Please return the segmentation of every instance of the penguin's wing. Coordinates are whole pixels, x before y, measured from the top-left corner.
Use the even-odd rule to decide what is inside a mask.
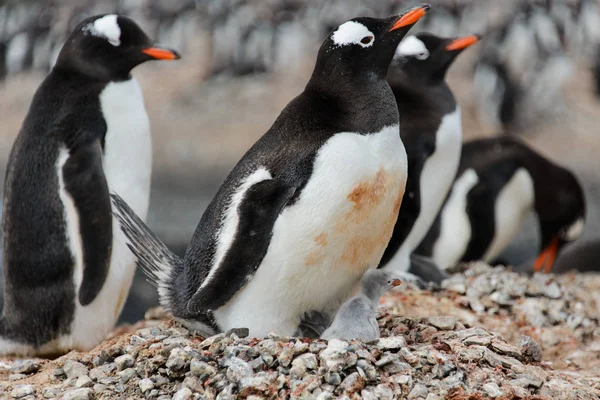
[[[92,302],[96,297],[103,286],[108,273],[110,263],[112,247],[112,219],[109,192],[102,165],[102,152],[100,142],[96,140],[90,143],[78,145],[70,151],[70,155],[62,168],[62,175],[65,188],[73,201],[79,224],[80,243],[83,255],[83,276],[79,291],[79,302],[84,306]]]
[[[219,263],[213,266],[207,277],[188,303],[188,310],[192,312],[202,312],[217,309],[229,301],[252,277],[258,268],[267,252],[272,234],[273,227],[280,213],[296,192],[297,188],[281,180],[273,178],[259,181],[251,186],[245,191],[237,209],[238,215],[238,223],[231,244]]]

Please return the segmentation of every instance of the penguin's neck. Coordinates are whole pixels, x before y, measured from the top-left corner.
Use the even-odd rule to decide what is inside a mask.
[[[373,309],[376,309],[380,299],[383,294],[383,291],[381,287],[376,287],[372,285],[366,285],[361,285],[360,293],[368,299],[370,304]]]
[[[325,82],[321,79],[311,79],[307,85],[304,94],[315,100],[316,103],[326,102],[330,108],[344,117],[338,120],[340,130],[368,133],[378,132],[382,127],[399,124],[399,116],[393,93],[385,80],[372,76],[367,76],[354,80],[336,79],[330,82]]]

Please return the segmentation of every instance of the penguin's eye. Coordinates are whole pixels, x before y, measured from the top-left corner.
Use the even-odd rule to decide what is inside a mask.
[[[362,44],[367,45],[371,43],[373,39],[373,36],[364,36],[360,41]]]

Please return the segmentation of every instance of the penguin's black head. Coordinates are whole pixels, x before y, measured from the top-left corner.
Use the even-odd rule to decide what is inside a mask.
[[[132,19],[112,14],[105,14],[90,17],[78,24],[67,39],[58,57],[56,67],[61,69],[74,70],[100,80],[124,80],[128,78],[132,69],[138,65],[150,60],[171,60],[180,58],[179,54],[174,50],[163,47],[153,42]]]
[[[312,80],[321,80],[330,84],[340,77],[352,80],[373,79],[385,79],[391,61],[396,47],[400,41],[410,29],[431,8],[427,3],[406,10],[399,15],[382,19],[365,17],[355,18],[340,25],[331,32],[320,48]]]
[[[577,179],[570,171],[560,168],[556,175],[552,177],[552,184],[555,189],[551,199],[552,209],[537,210],[540,221],[541,241],[542,250],[534,265],[534,270],[539,271],[543,269],[546,273],[550,271],[558,253],[563,246],[578,239],[582,234],[584,230],[586,214],[586,203],[583,190]]]
[[[406,37],[398,46],[395,53],[393,62],[389,72],[391,77],[398,75],[402,76],[407,80],[411,81],[416,79],[421,81],[424,80],[431,83],[438,83],[445,79],[446,73],[458,54],[479,41],[479,35],[473,35],[457,38],[443,38],[427,33],[421,33]]]

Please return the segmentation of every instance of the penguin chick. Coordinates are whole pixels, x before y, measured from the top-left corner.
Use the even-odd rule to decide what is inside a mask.
[[[393,288],[399,286],[403,281],[393,278],[391,274],[378,269],[372,269],[365,272],[361,280],[359,292],[344,303],[339,310],[332,323],[321,336],[321,339],[329,340],[334,339],[344,339],[348,340],[355,339],[361,340],[366,342],[374,340],[380,337],[379,327],[376,318],[377,307],[379,303],[380,297]]]
[[[129,291],[135,270],[135,261],[118,226],[113,220],[109,192],[114,191],[123,197],[141,218],[145,218],[149,200],[151,168],[151,145],[149,123],[140,86],[130,73],[136,66],[150,60],[172,60],[180,57],[175,51],[156,45],[133,20],[112,13],[86,18],[69,35],[52,70],[37,89],[21,129],[13,145],[8,162],[2,215],[5,283],[3,313],[0,319],[0,354],[48,356],[61,354],[73,349],[84,351],[95,347],[114,327]]]

